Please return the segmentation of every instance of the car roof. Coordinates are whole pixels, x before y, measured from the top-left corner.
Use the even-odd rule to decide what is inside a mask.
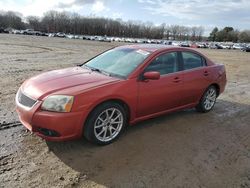
[[[152,53],[153,52],[158,51],[156,50],[171,49],[178,49],[181,47],[176,47],[168,45],[156,44],[133,44],[131,45],[126,45],[117,47],[117,48],[124,49],[130,48],[133,49],[142,50],[147,51]]]

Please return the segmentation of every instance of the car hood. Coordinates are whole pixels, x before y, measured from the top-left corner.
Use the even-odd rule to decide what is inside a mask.
[[[119,79],[118,78],[110,77],[106,75],[83,68],[79,67],[75,67],[73,68],[69,68],[58,70],[57,70],[46,72],[31,78],[25,81],[21,87],[21,90],[27,95],[35,99],[41,99],[50,94],[56,92],[73,87],[82,85],[84,89],[88,89],[102,85],[112,82],[119,81]]]

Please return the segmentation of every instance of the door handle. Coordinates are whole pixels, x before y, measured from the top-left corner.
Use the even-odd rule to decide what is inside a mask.
[[[208,76],[209,75],[208,71],[204,71],[204,76]]]
[[[178,77],[175,77],[173,80],[173,82],[177,83],[181,81],[182,80]]]

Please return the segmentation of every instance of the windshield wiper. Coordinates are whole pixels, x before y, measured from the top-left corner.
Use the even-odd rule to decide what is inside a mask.
[[[102,71],[100,69],[96,68],[94,68],[90,67],[91,70],[94,71],[102,73]]]
[[[127,78],[118,74],[113,73],[109,73],[105,71],[101,70],[97,68],[92,67],[85,65],[81,65],[84,67],[92,71],[95,71],[108,76],[112,77],[116,77],[124,79]]]
[[[97,68],[92,67],[84,65],[85,67],[93,71],[101,73],[108,76],[112,76],[110,74],[104,71]]]

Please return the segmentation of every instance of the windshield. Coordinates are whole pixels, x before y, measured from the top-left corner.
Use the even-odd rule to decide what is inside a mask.
[[[150,53],[146,51],[142,50],[127,48],[119,49],[113,49],[106,52],[90,60],[86,63],[83,65],[94,70],[98,70],[99,72],[103,72],[107,73],[111,76],[116,76],[125,78],[131,73],[147,58]]]

